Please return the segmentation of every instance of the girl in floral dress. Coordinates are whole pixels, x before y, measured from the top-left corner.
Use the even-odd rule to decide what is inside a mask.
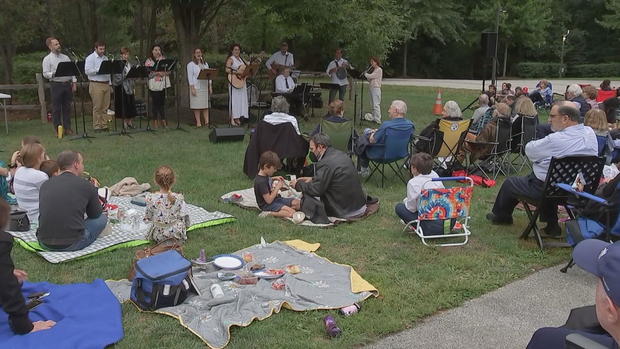
[[[146,210],[144,220],[147,223],[152,223],[152,227],[147,235],[147,239],[159,242],[172,238],[182,241],[187,240],[186,231],[186,205],[182,194],[172,192],[171,189],[175,182],[175,175],[173,169],[167,166],[161,166],[155,170],[155,181],[160,188],[158,192],[146,194]]]

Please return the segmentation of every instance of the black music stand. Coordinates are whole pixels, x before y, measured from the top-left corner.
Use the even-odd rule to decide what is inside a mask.
[[[110,82],[112,79],[112,75],[122,74],[123,71],[126,64],[126,60],[107,60],[102,62],[99,69],[97,73],[99,75],[110,75]],[[109,133],[108,135],[127,135],[125,131],[117,132],[117,120],[116,111],[115,109],[114,122],[114,132]],[[114,95],[115,101],[118,96]]]
[[[85,139],[91,142],[90,138],[97,138],[94,136],[89,136],[86,130],[85,113],[85,108],[84,101],[86,93],[84,92],[84,88],[83,84],[88,81],[85,72],[85,60],[76,61],[78,60],[70,62],[63,62],[59,63],[56,72],[56,76],[62,76],[58,74],[64,74],[64,69],[70,69],[72,73],[70,76],[74,76],[78,79],[79,83],[76,90],[77,94],[81,101],[82,123],[83,129],[81,135],[76,135],[69,140],[73,141],[74,140]],[[75,118],[76,122],[76,128],[75,132],[78,133],[77,118],[77,114]],[[74,105],[74,111],[75,109],[75,103]]]
[[[177,61],[176,59],[163,59],[155,62],[155,64],[152,68],[152,72],[164,72],[169,74],[175,70]],[[164,90],[163,88],[164,96],[164,104],[163,115],[167,125],[166,110],[166,95],[165,76],[164,78]],[[180,127],[180,122],[178,110],[178,101],[176,101],[177,107],[177,125],[176,130],[187,131]],[[175,93],[175,101],[177,98],[179,93]],[[175,85],[175,92],[177,92],[176,89],[176,82]],[[172,83],[173,79],[169,79]]]

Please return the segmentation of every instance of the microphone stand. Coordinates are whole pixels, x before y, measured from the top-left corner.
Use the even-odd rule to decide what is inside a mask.
[[[227,79],[229,87],[228,100],[229,114],[228,119],[229,119],[228,123],[229,127],[232,127],[232,87],[233,89],[232,82],[232,76],[229,78],[227,75]],[[237,70],[232,68],[232,66],[225,68],[231,71],[228,75],[230,75],[234,74]]]
[[[174,78],[170,80],[175,82],[174,83],[175,103],[176,110],[177,126],[173,130],[188,132],[188,131],[181,127],[180,122],[179,102],[178,97],[179,99],[178,90],[178,79],[180,75],[175,71],[173,71],[172,67],[176,66],[177,60],[178,59],[175,59],[173,64],[171,64],[170,69],[169,71],[172,73]]]
[[[96,138],[95,136],[91,136],[87,134],[86,128],[85,117],[84,95],[83,83],[87,80],[85,77],[85,71],[84,73],[79,69],[78,60],[78,56],[72,49],[70,52],[73,56],[75,60],[73,61],[75,65],[76,69],[79,73],[80,80],[81,80],[79,85],[76,89],[76,92],[80,91],[78,94],[81,100],[82,118],[83,130],[82,135],[77,135],[69,139],[72,141],[80,139],[86,139],[90,143],[92,143],[91,138]],[[78,127],[77,124],[77,115],[76,118],[76,132]],[[75,103],[74,106],[75,109]]]

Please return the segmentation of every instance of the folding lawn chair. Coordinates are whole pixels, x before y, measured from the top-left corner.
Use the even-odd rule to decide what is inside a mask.
[[[521,172],[525,165],[532,169],[531,163],[525,154],[525,146],[532,140],[536,139],[536,128],[538,124],[537,117],[535,116],[527,116],[523,115],[521,118],[521,133],[512,134],[511,154],[512,153],[517,155],[511,160],[511,166],[516,173]]]
[[[327,134],[330,138],[331,146],[346,153],[350,156],[353,154],[353,145],[354,134],[353,121],[349,120],[339,123],[325,120],[321,120],[319,126],[320,132]]]
[[[468,177],[439,177],[425,183],[418,201],[418,219],[407,223],[403,231],[404,232],[413,226],[416,233],[424,245],[429,246],[457,246],[464,245],[468,242],[468,238],[471,233],[469,229],[469,214],[474,183],[472,179]],[[424,189],[424,186],[431,181],[468,181],[470,185],[438,189]],[[462,241],[457,242],[439,243],[434,244],[426,240],[447,239],[451,238],[462,238]],[[433,225],[429,223],[440,223],[440,232],[434,231],[438,224]],[[444,235],[444,230],[448,230],[451,232]],[[445,229],[447,223],[449,228]]]
[[[492,146],[491,152],[479,161],[475,162],[474,165],[477,169],[481,171],[484,176],[490,179],[488,172],[492,175],[494,180],[496,179],[500,172],[505,176],[507,175],[509,164],[506,159],[506,157],[510,151],[511,137],[511,126],[510,119],[502,118],[498,118],[496,126],[495,139],[493,142],[486,142],[466,141],[473,145]]]
[[[594,156],[572,156],[561,158],[552,157],[542,192],[542,196],[540,200],[535,200],[528,197],[517,197],[524,207],[529,220],[528,224],[521,235],[521,239],[527,239],[531,231],[533,231],[539,246],[542,250],[544,246],[537,223],[540,212],[540,207],[551,205],[561,205],[565,207],[571,219],[575,218],[568,206],[567,201],[570,194],[559,188],[556,184],[560,183],[571,184],[574,182],[578,174],[582,175],[585,181],[584,192],[589,193],[594,193],[599,183],[604,164],[604,159]],[[532,212],[530,205],[536,206],[536,210]]]
[[[372,169],[366,181],[367,183],[377,171],[381,176],[381,188],[384,184],[385,174],[385,165],[387,164],[398,177],[406,184],[407,178],[401,173],[401,169],[410,155],[409,150],[413,132],[413,128],[403,130],[389,127],[386,130],[385,142],[382,144],[371,144],[366,149],[366,154],[368,157],[369,165]],[[403,159],[403,164],[397,163]]]
[[[433,139],[429,139],[419,136],[416,137],[431,142],[431,154],[435,160],[435,168],[445,168],[450,174],[456,164],[463,165],[457,158],[471,124],[472,120],[451,121],[443,119],[438,122],[438,128],[434,135]]]

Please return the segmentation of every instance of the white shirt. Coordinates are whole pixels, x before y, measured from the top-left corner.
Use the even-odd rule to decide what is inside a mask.
[[[377,66],[373,71],[372,73],[364,73],[364,76],[368,79],[369,83],[370,88],[380,88],[382,83],[382,78],[383,74],[382,69],[381,67]]]
[[[536,177],[541,181],[545,181],[550,163],[552,157],[560,158],[568,156],[598,156],[598,144],[596,136],[592,129],[581,124],[577,124],[551,134],[541,139],[528,142],[525,148],[525,154],[533,162],[533,171]]]
[[[435,171],[431,171],[428,175],[420,174],[414,177],[408,181],[407,186],[407,197],[402,201],[407,209],[411,212],[417,212],[418,199],[423,189],[433,189],[444,188],[444,184],[440,181],[434,182],[430,179],[439,177]]]
[[[75,82],[77,81],[75,76],[54,77],[57,67],[60,62],[71,62],[68,56],[61,53],[58,54],[51,52],[46,56],[45,56],[42,62],[42,68],[43,76],[47,79],[54,82],[66,82],[71,81]]]
[[[283,113],[277,112],[264,116],[263,121],[264,121],[273,125],[279,125],[277,124],[287,123],[287,122],[292,124],[297,134],[299,135],[301,134],[298,125],[297,119],[293,116]]]
[[[280,65],[285,66],[291,67],[294,66],[294,61],[293,54],[289,52],[284,53],[283,55],[281,51],[277,51],[279,52],[274,53],[266,62],[265,64],[268,69],[272,69],[272,64],[275,63]]]
[[[198,82],[198,74],[199,76],[201,70],[209,68],[209,67],[208,63],[204,62],[205,63],[199,65],[192,61],[190,61],[187,65],[187,77],[188,83],[190,86],[194,86],[195,89],[200,89],[200,85]],[[209,83],[211,84],[211,82],[209,79]]]
[[[102,62],[108,60],[108,57],[104,55],[100,56],[94,51],[85,59],[85,72],[89,80],[93,81],[106,82],[110,82],[110,74],[105,74],[97,75],[96,73],[98,72]]]
[[[35,223],[38,222],[39,212],[39,192],[43,183],[48,180],[48,176],[43,172],[33,168],[29,168],[22,166],[17,169],[13,182],[15,194],[19,207],[27,212],[28,217],[31,223]]]
[[[281,74],[276,78],[275,83],[275,92],[278,93],[288,93],[292,92],[296,85],[295,84],[294,80],[289,76],[290,77],[285,77]],[[287,84],[288,82],[288,86],[287,88]]]
[[[326,70],[326,73],[331,76],[332,83],[341,85],[342,86],[348,85],[348,81],[345,77],[345,79],[339,79],[336,74],[336,71],[330,74],[331,69],[340,67],[349,63],[346,59],[342,58],[338,59],[340,60],[332,60],[329,64]]]

